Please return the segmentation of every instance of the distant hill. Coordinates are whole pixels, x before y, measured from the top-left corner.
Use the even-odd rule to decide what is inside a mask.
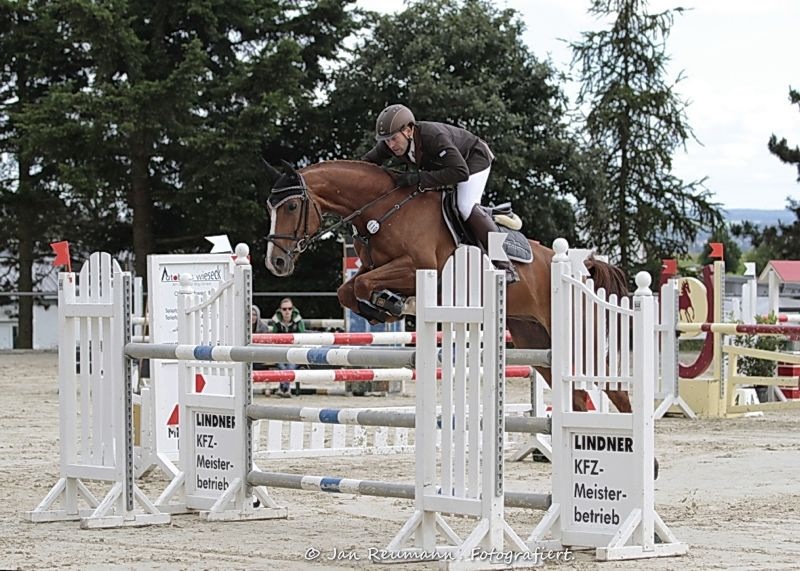
[[[726,219],[729,224],[748,221],[763,227],[777,225],[779,221],[788,224],[792,223],[795,219],[794,213],[788,209],[778,210],[738,209],[731,209],[726,211]]]
[[[776,226],[779,221],[785,224],[792,224],[796,219],[795,214],[787,209],[778,210],[743,209],[731,209],[724,211],[725,219],[728,225],[741,223],[748,221],[761,227],[772,226]],[[690,252],[697,253],[701,251],[710,236],[708,232],[699,233],[697,238],[690,247]],[[739,246],[745,251],[751,248],[749,240],[745,239],[734,239]]]

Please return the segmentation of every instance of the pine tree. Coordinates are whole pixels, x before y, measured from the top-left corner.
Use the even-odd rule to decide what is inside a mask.
[[[18,331],[15,346],[21,348],[33,348],[33,297],[24,294],[33,291],[37,279],[33,266],[51,251],[47,242],[58,237],[65,220],[64,188],[57,176],[57,169],[50,153],[33,134],[41,105],[56,91],[75,92],[86,85],[85,58],[72,28],[64,24],[69,11],[69,3],[57,0],[0,1],[0,91],[3,95],[0,110],[0,157],[3,175],[0,179],[0,243],[8,257],[0,261],[0,267],[9,286],[23,293],[18,302]]]
[[[712,228],[722,223],[721,212],[701,180],[686,182],[672,173],[673,155],[693,134],[686,118],[686,104],[675,90],[680,77],[672,84],[665,78],[668,59],[665,48],[676,9],[650,15],[645,0],[593,0],[589,13],[597,17],[611,17],[610,29],[584,33],[582,41],[572,44],[574,66],[578,67],[582,83],[577,104],[587,111],[586,122],[587,133],[602,162],[604,199],[596,203],[596,209],[581,219],[581,229],[591,237],[592,243],[629,271],[658,264],[658,259],[684,255],[700,230]]]
[[[782,162],[795,165],[798,170],[798,181],[800,181],[800,148],[797,146],[791,149],[785,137],[778,140],[776,135],[772,134],[768,143],[768,148],[770,152],[778,157]],[[789,101],[800,108],[800,92],[790,88],[789,91]]]

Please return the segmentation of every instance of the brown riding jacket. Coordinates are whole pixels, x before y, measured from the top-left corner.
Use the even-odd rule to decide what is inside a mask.
[[[398,158],[407,164],[418,167],[420,176],[420,187],[425,188],[435,188],[454,185],[467,180],[470,175],[484,170],[490,167],[494,156],[488,146],[483,140],[464,129],[443,123],[420,121],[415,124],[413,141],[414,145],[414,161],[406,154]],[[384,141],[380,141],[368,152],[361,159],[380,165],[395,156]]]

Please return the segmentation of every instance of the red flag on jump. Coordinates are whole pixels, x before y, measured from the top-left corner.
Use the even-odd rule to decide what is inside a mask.
[[[71,272],[71,261],[68,241],[62,241],[49,244],[54,252],[55,252],[56,256],[53,262],[53,266],[60,266],[67,265],[67,272]]]
[[[716,242],[709,243],[710,248],[710,252],[709,257],[720,260],[724,258],[724,250],[723,243]]]
[[[662,259],[662,274],[669,276],[673,276],[677,274],[678,270],[678,265],[676,259]]]

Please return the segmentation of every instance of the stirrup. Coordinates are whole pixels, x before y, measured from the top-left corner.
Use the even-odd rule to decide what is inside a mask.
[[[497,269],[505,270],[506,282],[506,286],[510,285],[519,281],[520,279],[518,272],[515,266],[512,262],[508,261],[501,264],[500,265],[496,264]]]
[[[518,273],[515,268],[512,266],[505,270],[506,276],[506,286],[517,282],[520,280]]]

